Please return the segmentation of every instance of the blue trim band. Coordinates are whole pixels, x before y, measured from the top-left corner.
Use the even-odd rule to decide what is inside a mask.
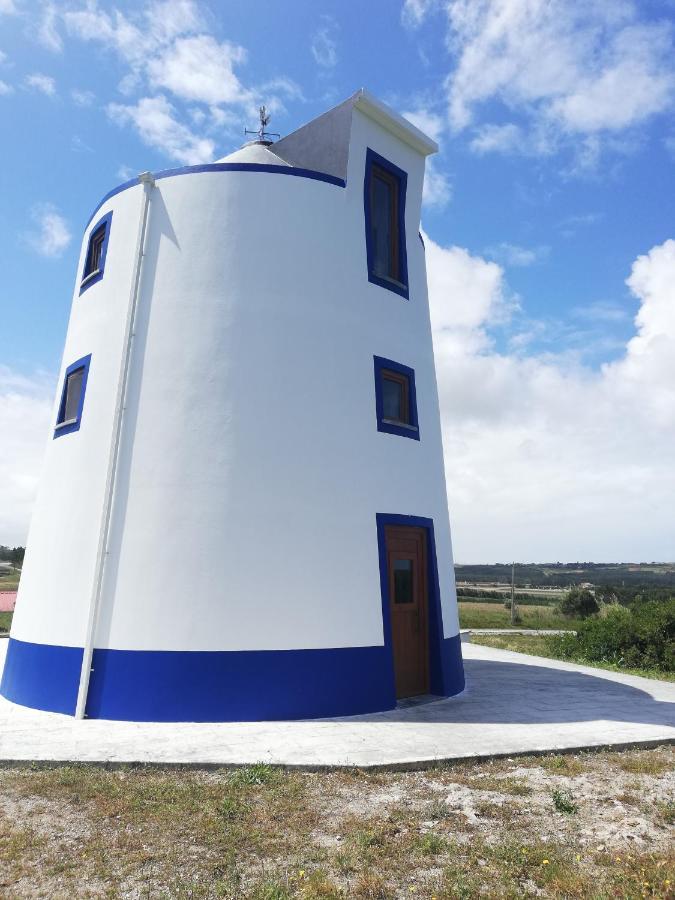
[[[25,706],[52,712],[74,715],[76,706],[83,653],[82,648],[29,643],[10,637],[0,687],[0,694],[10,701]]]
[[[102,280],[104,273],[109,239],[110,235],[112,218],[113,213],[111,211],[105,215],[91,228],[84,261],[84,265],[79,294],[81,295],[93,285]],[[91,249],[92,238],[101,227],[104,227],[104,238],[101,250],[100,258],[97,272],[89,276],[85,276],[85,272]]]
[[[419,441],[420,437],[416,397],[415,374],[413,369],[397,362],[374,355],[374,370],[377,428],[377,431],[409,438]],[[408,398],[410,427],[406,427],[384,419],[383,386],[383,379],[382,370],[391,370],[404,376],[408,383]]]
[[[73,363],[65,370],[61,396],[53,438],[55,439],[64,435],[72,433],[80,429],[91,358],[91,353]],[[84,372],[82,381],[77,413],[74,421],[67,424],[61,425],[57,424],[62,421],[65,414],[66,394],[70,374],[82,368]]]
[[[422,527],[427,534],[429,639],[430,690],[433,695],[451,696],[461,692],[465,686],[460,636],[456,635],[450,638],[444,638],[439,580],[433,519],[397,514],[376,514],[384,636],[392,680],[394,669],[393,648],[392,644],[386,538],[385,530],[387,526]]]
[[[345,188],[347,184],[344,180],[328,174],[312,170],[294,167],[248,163],[214,163],[182,167],[160,171],[153,176],[155,180],[182,175],[186,175],[207,172],[246,172],[280,174],[320,181],[340,187]],[[125,190],[140,184],[137,177],[118,186],[107,193],[98,204],[87,221],[86,229],[100,209],[108,200]]]
[[[181,721],[204,722],[291,720],[365,714],[393,709],[396,704],[393,676],[393,656],[389,645],[351,648],[273,651],[151,651],[95,650],[87,708],[87,717],[128,721]],[[0,692],[8,700],[32,708],[73,715],[75,710],[83,652],[81,648],[33,644],[10,638]],[[441,666],[442,680],[432,678],[435,692],[451,694],[461,691],[464,685],[459,636],[443,641]]]
[[[367,147],[364,181],[364,214],[368,280],[372,283],[396,293],[405,299],[409,299],[406,234],[405,229],[405,216],[407,185],[407,173],[371,149]],[[400,283],[377,275],[374,270],[375,260],[375,253],[373,244],[370,188],[373,164],[393,175],[397,182],[399,190],[398,203],[398,220],[397,224]]]

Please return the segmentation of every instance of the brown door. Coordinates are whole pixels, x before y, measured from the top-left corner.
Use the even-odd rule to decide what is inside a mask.
[[[388,571],[391,626],[397,698],[429,693],[428,604],[426,538],[425,529],[399,526],[387,526],[385,532]]]

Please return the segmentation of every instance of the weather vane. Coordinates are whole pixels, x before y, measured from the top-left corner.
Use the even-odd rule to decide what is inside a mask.
[[[273,143],[269,139],[273,137],[279,138],[281,134],[269,132],[265,130],[271,119],[271,114],[267,111],[266,107],[263,105],[259,107],[260,128],[256,131],[252,131],[247,129],[243,130],[245,134],[256,134],[259,141],[263,143]]]

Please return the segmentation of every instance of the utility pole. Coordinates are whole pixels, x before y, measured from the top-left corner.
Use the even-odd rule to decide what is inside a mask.
[[[515,582],[514,577],[515,563],[512,563],[511,595],[511,625],[515,625],[516,623],[515,593]]]

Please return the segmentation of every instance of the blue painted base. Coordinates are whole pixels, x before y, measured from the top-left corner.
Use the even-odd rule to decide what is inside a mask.
[[[87,709],[90,718],[133,721],[182,721],[201,722],[286,720],[363,714],[391,709],[396,705],[390,656],[385,646],[308,650],[219,652],[95,650]],[[36,644],[10,638],[0,691],[5,698],[20,705],[74,715],[83,649]],[[460,640],[458,636],[442,641],[439,681],[443,681],[443,694],[449,696],[462,691],[464,682]]]

